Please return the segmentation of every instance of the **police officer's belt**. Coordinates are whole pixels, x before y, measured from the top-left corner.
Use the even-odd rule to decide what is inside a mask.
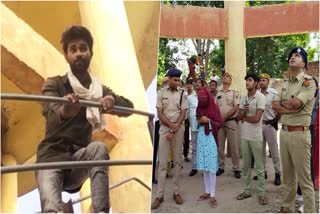
[[[231,121],[236,120],[234,121],[238,122],[236,118],[229,118],[224,121],[226,122]]]
[[[263,124],[267,125],[273,123],[274,120],[263,120]]]
[[[309,130],[309,127],[307,126],[294,126],[282,125],[282,129],[285,131],[289,132],[298,131],[304,131]]]

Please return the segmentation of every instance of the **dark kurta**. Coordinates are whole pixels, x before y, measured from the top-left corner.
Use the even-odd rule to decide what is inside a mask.
[[[73,118],[62,120],[58,109],[63,105],[60,103],[44,103],[42,113],[46,119],[46,131],[44,139],[41,142],[38,147],[37,154],[37,162],[69,161],[72,160],[71,157],[73,153],[79,149],[87,146],[91,142],[92,134],[92,127],[86,118],[86,107],[82,107],[79,113]],[[47,79],[42,88],[43,95],[50,96],[62,97],[70,93],[74,93],[66,74],[63,76],[57,76]],[[109,95],[113,95],[115,99],[115,105],[125,107],[134,108],[133,102],[121,96],[116,95],[112,90],[105,86],[103,86],[103,96]],[[122,117],[126,117],[132,115],[128,113],[111,113]]]

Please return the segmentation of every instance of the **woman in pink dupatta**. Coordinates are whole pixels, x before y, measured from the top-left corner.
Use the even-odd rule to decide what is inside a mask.
[[[222,123],[222,117],[219,109],[208,90],[204,87],[198,91],[198,106],[196,110],[198,121],[199,129],[198,127],[197,150],[197,169],[203,171],[205,188],[205,193],[200,196],[198,200],[205,200],[211,198],[209,203],[212,208],[214,208],[217,206],[217,201],[215,197],[216,177],[216,173],[218,169],[218,154],[217,145],[218,143],[217,138],[218,132],[221,127]]]

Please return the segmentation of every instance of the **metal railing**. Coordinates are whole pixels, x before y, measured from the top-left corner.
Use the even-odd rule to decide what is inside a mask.
[[[110,186],[109,189],[110,190],[114,189],[124,184],[133,180],[137,182],[150,191],[151,191],[151,188],[145,184],[142,180],[136,177],[130,177]],[[88,195],[87,195],[83,197],[78,199],[72,200],[72,204],[76,204],[80,202],[84,201],[92,197],[91,196],[89,193]]]
[[[152,165],[152,160],[92,160],[90,161],[68,161],[56,162],[42,163],[30,164],[11,166],[1,166],[1,173],[13,173],[18,172],[38,170],[57,169],[82,168],[86,168],[100,166],[111,166],[134,165]],[[0,98],[6,100],[34,101],[46,102],[65,103],[71,102],[67,99],[68,98],[37,95],[14,94],[10,93],[1,93]],[[154,118],[154,114],[142,111],[120,106],[114,106],[111,112],[126,113],[132,113],[144,116],[148,116],[149,118],[148,126],[151,137],[152,138],[149,122]],[[151,188],[145,183],[137,177],[130,177],[119,182],[111,186],[109,190],[116,188],[132,180],[136,181],[148,190],[151,191]],[[93,101],[81,100],[79,102],[81,106],[96,107],[102,107],[101,103]],[[78,203],[91,197],[91,194],[84,197],[71,202],[73,204]]]
[[[92,160],[90,161],[71,161],[51,162],[47,163],[27,164],[23,165],[9,166],[1,167],[1,173],[5,174],[6,173],[10,173],[28,171],[37,170],[58,169],[82,168],[85,168],[99,166],[109,166],[130,165],[150,165],[152,164],[152,160]]]
[[[13,93],[1,93],[1,97],[0,98],[6,100],[10,100],[31,101],[51,102],[60,103],[70,103],[70,102],[67,98],[59,97],[48,96],[38,95],[15,94]],[[112,110],[112,112],[125,113],[132,113],[144,116],[147,116],[153,120],[154,114],[126,107],[118,106],[114,106]],[[100,102],[84,100],[79,100],[80,105],[90,107],[102,107],[101,103]]]

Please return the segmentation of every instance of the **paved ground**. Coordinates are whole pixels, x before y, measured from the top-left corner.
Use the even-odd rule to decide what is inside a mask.
[[[263,206],[258,203],[257,196],[257,181],[252,180],[252,197],[241,201],[236,200],[236,196],[244,190],[244,181],[243,176],[239,179],[234,178],[231,168],[231,159],[226,157],[226,162],[225,173],[218,177],[217,178],[216,196],[218,203],[218,208],[211,208],[208,201],[197,201],[198,197],[204,192],[204,184],[202,174],[198,172],[194,177],[189,177],[188,175],[191,169],[191,162],[183,162],[183,169],[181,175],[181,195],[185,201],[183,205],[177,205],[172,198],[172,177],[167,178],[164,201],[158,209],[151,211],[157,213],[186,213],[190,212],[213,213],[220,213],[224,212],[229,213],[251,213],[276,212],[279,208],[285,191],[283,185],[279,186],[274,186],[274,173],[272,159],[267,157],[267,164],[268,178],[266,181],[266,192],[269,200],[269,204]],[[157,185],[153,185],[152,198],[153,202],[157,188]],[[252,170],[251,176],[255,175],[255,170]],[[319,198],[318,200],[318,206],[319,204]]]

